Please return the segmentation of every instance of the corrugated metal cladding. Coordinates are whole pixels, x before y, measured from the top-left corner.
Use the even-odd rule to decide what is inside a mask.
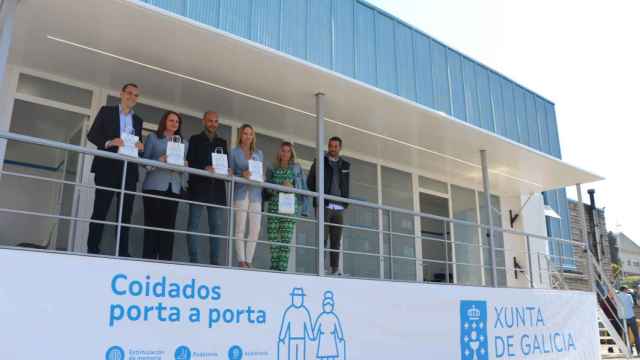
[[[405,24],[397,19],[361,0],[143,0],[143,1],[254,41],[351,77],[448,114],[536,149],[555,156],[553,147],[558,143],[553,104],[482,65]]]
[[[559,141],[554,107],[552,103],[384,12],[361,0],[143,0],[143,1],[229,32],[364,82],[431,108],[441,111],[467,122],[556,157],[560,157]]]

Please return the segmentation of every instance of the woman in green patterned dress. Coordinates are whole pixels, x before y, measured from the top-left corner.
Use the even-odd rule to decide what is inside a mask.
[[[293,188],[307,190],[306,180],[301,166],[296,161],[295,151],[291,142],[284,142],[280,145],[275,164],[267,170],[266,177],[267,182]],[[288,244],[290,244],[292,237],[295,231],[296,220],[288,217],[274,216],[269,216],[267,220],[267,228],[268,240],[272,243],[271,248],[271,269],[278,271],[287,271],[289,255],[290,250]],[[295,213],[288,216],[294,216],[303,215],[308,216],[309,210],[308,198],[301,196],[295,196]],[[269,198],[266,211],[276,214],[281,213],[279,206],[279,192],[271,190],[269,190]],[[281,243],[284,245],[278,245],[275,243]]]

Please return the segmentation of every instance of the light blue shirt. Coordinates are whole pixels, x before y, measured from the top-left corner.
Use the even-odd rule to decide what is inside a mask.
[[[619,301],[622,305],[622,314],[618,314],[625,319],[629,319],[635,316],[634,314],[633,305],[633,299],[632,295],[625,292],[618,292],[617,297]]]
[[[121,104],[118,105],[119,109],[120,130],[120,134],[131,133],[129,134],[135,135],[135,131],[133,125],[133,114],[134,114],[133,110],[131,110],[127,113],[125,113],[123,109]]]
[[[242,176],[242,172],[249,170],[248,159],[246,159],[242,150],[239,146],[234,147],[229,154],[229,166],[234,176]],[[250,202],[262,202],[262,187],[252,186],[236,183],[234,193],[234,200],[240,200],[245,198],[248,191],[249,193],[249,198]],[[263,151],[256,149],[251,156],[251,160],[263,162]]]

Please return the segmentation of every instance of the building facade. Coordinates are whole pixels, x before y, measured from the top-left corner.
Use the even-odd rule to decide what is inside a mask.
[[[557,158],[562,158],[554,103],[506,77],[384,11],[362,0],[266,0],[262,1],[242,0],[143,0],[145,2],[171,12],[266,46],[417,103]],[[571,235],[566,189],[545,191],[544,202],[561,215],[561,219],[549,219],[548,236],[570,239]],[[574,268],[571,247],[558,242],[552,249],[553,255],[563,259],[565,268]]]
[[[615,238],[618,251],[620,264],[623,278],[625,276],[640,276],[640,246],[622,232],[613,234]]]
[[[345,272],[351,276],[486,285],[493,282],[492,266],[496,265],[500,284],[527,284],[516,268],[539,266],[538,256],[546,256],[568,271],[577,267],[572,246],[557,239],[568,239],[569,219],[563,187],[599,178],[561,161],[555,113],[551,102],[384,12],[362,1],[189,1],[125,2],[122,6],[150,22],[136,41],[118,42],[126,33],[114,34],[113,27],[93,30],[108,36],[91,36],[84,31],[47,20],[17,22],[4,89],[3,128],[12,132],[85,146],[87,131],[101,106],[117,104],[120,85],[132,81],[140,84],[143,95],[135,111],[145,120],[145,133],[152,132],[165,109],[176,109],[184,115],[183,132],[187,137],[200,131],[202,111],[216,109],[221,119],[220,135],[234,145],[238,126],[247,122],[256,127],[258,142],[268,158],[273,158],[281,140],[294,142],[302,165],[307,170],[317,155],[312,124],[314,91],[327,93],[327,134],[341,136],[345,141],[344,154],[353,164],[352,198],[372,204],[423,213],[529,233],[530,245],[523,236],[502,232],[495,234],[496,260],[492,260],[489,237],[484,231],[460,224],[424,221],[415,216],[363,207],[346,213],[346,222],[354,227],[344,233]],[[92,191],[6,178],[0,192],[19,208],[73,215],[90,214],[93,200]],[[3,242],[14,245],[29,239],[62,250],[84,251],[88,223],[13,215],[0,219],[7,227]],[[93,184],[90,161],[53,152],[41,154],[34,149],[10,142],[2,158],[9,171],[40,177],[60,178]],[[299,249],[290,269],[308,274],[318,271],[314,251]],[[486,207],[480,154],[490,151],[491,208]],[[318,246],[314,227],[300,222],[295,232],[300,245]],[[269,246],[259,244],[256,265],[267,268]],[[175,261],[187,260],[184,242],[176,242]],[[142,231],[134,231],[131,252],[140,253]],[[143,224],[142,204],[136,201],[132,222]],[[187,207],[179,207],[177,228],[185,228]],[[560,215],[560,219],[544,218],[545,203]],[[25,5],[17,16],[40,12]],[[85,19],[97,16],[87,7]],[[534,236],[551,237],[550,245]],[[387,233],[383,237],[371,230],[381,229]],[[156,46],[140,46],[152,40]],[[529,262],[527,252],[536,254]]]
[[[31,1],[5,0],[0,3],[0,92],[0,271],[14,275],[0,282],[0,306],[11,310],[0,324],[9,345],[0,349],[3,358],[64,357],[122,359],[125,355],[188,358],[192,352],[200,357],[240,359],[361,358],[373,359],[434,357],[444,359],[500,356],[488,337],[512,338],[510,326],[489,328],[493,307],[526,311],[523,304],[539,304],[538,314],[545,317],[545,332],[568,336],[550,357],[562,352],[563,359],[599,358],[594,293],[557,291],[555,272],[577,272],[581,263],[568,239],[570,217],[563,188],[603,179],[562,160],[553,103],[369,4],[353,0],[225,0],[215,1],[51,0]],[[133,111],[143,119],[141,140],[156,130],[167,109],[180,113],[183,139],[203,132],[203,118],[213,109],[220,116],[217,134],[233,147],[238,145],[243,124],[252,124],[264,171],[276,159],[284,141],[292,143],[303,171],[309,172],[313,161],[323,162],[329,136],[342,137],[342,157],[352,164],[340,174],[349,178],[350,195],[341,197],[241,177],[136,157],[135,151],[125,156],[99,150],[86,138],[106,105],[115,116],[126,83],[137,83],[140,94]],[[221,226],[213,232],[203,220],[195,231],[188,225],[191,206],[204,204],[180,197],[174,228],[162,229],[147,226],[143,186],[101,186],[90,169],[96,156],[124,162],[123,180],[130,168],[140,171],[140,181],[156,170],[222,180],[226,185],[226,204],[205,204],[223,210],[212,218]],[[247,212],[237,198],[245,186],[267,189],[313,198],[320,208],[309,214],[281,214],[252,203],[250,225],[242,224]],[[174,232],[170,259],[142,259],[146,230]],[[105,221],[98,221],[91,215],[97,190],[118,192]],[[87,249],[89,224],[104,224],[97,255]],[[325,241],[327,227],[342,227],[339,247]],[[131,222],[117,214],[124,206],[126,194],[133,196]],[[34,327],[46,334],[47,346],[31,347]],[[522,341],[538,341],[524,334],[539,332],[538,324],[523,325]],[[244,260],[237,245],[256,248],[253,261]],[[287,218],[287,229],[267,229],[273,219]],[[128,130],[125,115],[118,129],[114,115],[113,129],[119,135]],[[325,210],[341,213],[342,221],[324,219]],[[518,358],[532,355],[533,344],[520,347]],[[325,184],[324,166],[318,166],[316,184]],[[258,229],[258,240],[247,239],[242,231]],[[549,204],[561,219],[547,218]],[[128,248],[122,238],[122,228],[129,229]],[[87,329],[79,338],[67,336],[78,329]],[[338,270],[327,260],[337,253]],[[201,238],[191,244],[189,235]]]
[[[591,245],[591,251],[595,259],[597,259],[602,270],[605,274],[609,283],[615,284],[614,274],[612,267],[612,248],[606,225],[605,210],[598,208],[594,211],[591,205],[582,203],[586,221],[587,240]],[[590,291],[592,286],[589,280],[587,252],[586,254],[583,246],[574,245],[573,250],[576,266],[572,269],[565,269],[564,275],[569,287],[575,290]],[[581,220],[579,209],[580,204],[577,201],[569,200],[569,209],[571,218],[572,240],[579,243],[585,243],[581,230],[585,223]],[[596,231],[598,234],[598,245],[596,245]]]

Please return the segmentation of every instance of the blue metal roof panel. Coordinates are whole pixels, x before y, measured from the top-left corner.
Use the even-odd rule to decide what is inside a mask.
[[[332,0],[314,0],[308,2],[308,15],[307,29],[308,37],[307,41],[308,53],[308,60],[318,65],[331,69],[333,68],[332,53]]]
[[[396,22],[395,25],[395,41],[396,47],[395,51],[397,67],[398,83],[398,95],[414,101],[416,101],[416,75],[414,62],[415,58],[414,53],[414,44],[411,29],[400,23]]]
[[[333,69],[342,74],[351,77],[355,77],[355,1],[353,0],[333,0],[332,8],[333,14],[333,31],[332,35],[333,39]]]
[[[250,9],[251,1],[249,0],[220,0],[220,9],[219,26],[221,29],[236,35],[246,38],[250,38],[250,21],[251,7]]]
[[[396,61],[395,48],[394,21],[389,17],[378,12],[375,12],[375,33],[376,55],[376,70],[377,86],[392,93],[397,94],[397,82]]]
[[[545,107],[544,100],[538,97],[535,97],[535,106],[537,121],[540,133],[540,142],[541,150],[549,155],[551,153],[548,126],[546,116],[546,112]]]
[[[356,47],[356,79],[375,86],[376,84],[376,58],[375,35],[374,10],[359,3],[356,3],[356,25],[355,29]]]
[[[417,33],[413,33],[414,55],[415,60],[414,62],[416,78],[415,82],[416,88],[416,98],[417,102],[431,108],[435,108],[434,103],[434,97],[432,69],[431,40],[424,35]]]
[[[251,40],[269,47],[280,50],[281,0],[253,0],[251,10],[251,20],[250,24],[251,30]]]
[[[526,111],[526,118],[528,130],[530,146],[537,150],[541,150],[540,143],[540,138],[539,127],[538,127],[535,109],[535,100],[533,94],[526,90],[522,90],[524,91]]]
[[[501,76],[492,71],[489,71],[489,76],[491,99],[492,111],[494,116],[495,128],[495,132],[502,136],[507,137],[507,132],[506,128],[505,115],[502,91],[501,80]]]
[[[447,49],[447,61],[449,77],[451,98],[452,110],[451,115],[463,121],[467,121],[465,101],[465,89],[462,71],[462,56],[458,53],[450,49]]]
[[[519,86],[514,84],[513,88],[515,105],[516,117],[518,128],[519,137],[522,144],[533,147],[530,142],[528,129],[528,125],[526,113],[525,96],[524,89]]]
[[[307,0],[282,0],[282,16],[281,39],[281,50],[284,52],[302,59],[308,60],[307,47]]]
[[[475,69],[476,81],[478,89],[478,99],[480,114],[480,126],[485,129],[490,131],[495,132],[495,127],[491,103],[491,97],[489,81],[489,75],[487,70],[483,65],[476,64]]]
[[[462,59],[463,69],[464,87],[467,119],[467,121],[477,126],[480,126],[479,104],[479,100],[478,96],[474,63],[466,57]]]
[[[432,65],[432,74],[434,85],[434,103],[435,109],[451,115],[451,106],[450,95],[449,80],[447,64],[447,50],[445,46],[435,41],[431,41]]]
[[[185,3],[185,16],[191,18],[195,20],[211,26],[218,27],[219,21],[220,0],[192,0]]]

